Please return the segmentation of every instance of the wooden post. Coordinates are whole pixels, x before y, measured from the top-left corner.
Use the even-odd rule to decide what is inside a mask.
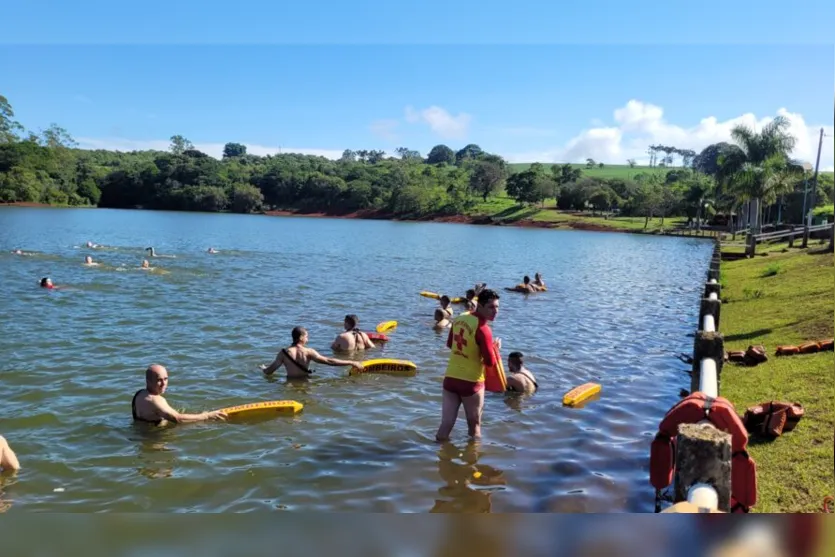
[[[807,248],[810,234],[809,228],[809,224],[808,219],[807,221],[804,225],[804,228],[802,241],[801,248]]]
[[[789,235],[789,239],[788,246],[789,248],[793,247],[794,240],[795,238],[795,227],[796,226],[792,225],[790,231],[791,229],[791,234]]]
[[[749,232],[746,237],[746,256],[750,258],[755,256],[756,244],[756,239],[753,233]]]
[[[693,362],[691,374],[691,393],[700,391],[699,376],[700,378],[700,362],[705,358],[712,358],[716,361],[717,387],[721,382],[721,376],[724,359],[724,342],[723,335],[717,332],[708,332],[700,330],[696,332],[694,343]]]
[[[718,497],[718,511],[730,512],[731,480],[731,434],[720,431],[708,423],[699,424],[680,424],[676,443],[675,470],[675,482],[674,501],[678,502],[686,500],[689,489],[697,484],[707,484],[714,488]]]

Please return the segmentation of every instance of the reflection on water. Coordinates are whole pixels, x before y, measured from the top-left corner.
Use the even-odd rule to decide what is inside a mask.
[[[430,512],[445,513],[489,513],[491,509],[491,495],[496,486],[503,486],[507,483],[502,472],[489,465],[477,463],[482,454],[479,441],[469,441],[461,451],[454,443],[447,442],[442,445],[438,457],[438,474],[446,484],[437,490],[441,499],[437,499]]]
[[[646,470],[651,439],[659,421],[689,383],[675,355],[692,350],[692,334],[711,244],[692,239],[452,225],[131,211],[23,209],[0,209],[0,315],[5,316],[0,342],[1,427],[24,465],[11,493],[6,483],[2,500],[15,502],[10,511],[160,512],[276,510],[398,512],[477,512],[652,511],[654,498]],[[478,445],[468,445],[465,426],[455,429],[449,447],[434,443],[441,407],[441,383],[448,354],[445,337],[428,327],[437,302],[417,295],[422,289],[459,295],[479,280],[500,288],[540,270],[549,282],[549,292],[528,297],[503,295],[499,317],[492,326],[506,353],[522,351],[541,388],[533,396],[487,394],[483,418],[483,437]],[[400,322],[390,342],[355,358],[403,358],[418,365],[417,376],[349,375],[347,368],[320,366],[306,381],[288,381],[281,372],[266,379],[258,366],[270,363],[298,324],[308,328],[311,346],[327,357],[346,313],[357,313],[364,330],[391,319]],[[141,430],[130,424],[130,397],[144,384],[144,369],[151,363],[164,363],[172,377],[167,396],[172,407],[194,412],[266,400],[296,400],[305,406],[299,415]],[[563,393],[589,380],[603,384],[602,394],[578,409],[562,407]],[[168,274],[135,271],[150,245],[170,257],[151,260]],[[490,245],[495,264],[486,266],[462,256],[475,245]],[[49,292],[36,286],[42,275],[75,288]],[[79,265],[88,253],[104,265],[129,272]],[[42,253],[44,257],[18,257],[9,252],[17,247]],[[91,237],[115,249],[81,249]],[[209,245],[222,253],[206,254]]]

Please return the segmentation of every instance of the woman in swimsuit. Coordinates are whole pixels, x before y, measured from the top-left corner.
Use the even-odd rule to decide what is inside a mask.
[[[292,345],[283,349],[277,354],[276,358],[269,366],[261,365],[260,367],[265,375],[270,375],[283,365],[287,371],[287,379],[307,378],[312,372],[309,368],[310,362],[317,362],[331,366],[350,366],[360,371],[364,370],[361,362],[324,357],[315,350],[305,346],[309,338],[308,333],[304,327],[295,327],[292,331]]]

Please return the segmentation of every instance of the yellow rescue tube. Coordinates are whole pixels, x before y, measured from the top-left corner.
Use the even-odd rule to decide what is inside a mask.
[[[368,360],[363,362],[363,373],[379,373],[395,375],[412,376],[416,374],[417,370],[417,365],[410,361],[395,359],[387,359],[376,359]],[[359,372],[352,368],[351,373],[354,374]]]
[[[575,406],[580,403],[599,393],[602,389],[601,385],[594,383],[587,383],[576,387],[564,395],[563,404],[567,406]]]
[[[456,297],[451,299],[451,303],[456,304],[463,304],[467,302],[467,299],[463,297]]]
[[[429,298],[438,300],[441,296],[438,294],[433,292],[425,291],[421,291],[420,294],[421,296]]]
[[[376,330],[379,333],[385,333],[397,328],[398,324],[399,323],[395,320],[382,322],[377,325]]]
[[[233,416],[240,417],[246,415],[258,413],[268,413],[295,414],[301,411],[305,407],[301,403],[291,400],[276,400],[274,401],[269,401],[246,404],[221,409],[222,412],[226,413],[229,418]]]

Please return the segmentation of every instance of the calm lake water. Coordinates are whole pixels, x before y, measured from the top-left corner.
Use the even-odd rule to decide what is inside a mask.
[[[676,354],[691,351],[704,275],[713,246],[704,240],[571,231],[534,230],[449,224],[84,209],[4,208],[0,210],[0,320],[0,431],[16,450],[24,468],[15,476],[0,476],[0,508],[16,511],[201,511],[297,510],[397,512],[652,512],[655,493],[648,482],[649,445],[660,419],[690,382]],[[550,292],[528,297],[504,291],[493,334],[503,339],[503,354],[522,350],[541,388],[533,397],[487,394],[481,443],[468,443],[463,410],[449,445],[433,442],[440,417],[441,383],[447,359],[445,336],[430,329],[435,301],[418,296],[421,289],[459,295],[479,280],[495,287],[510,286],[537,270],[543,273]],[[364,356],[404,358],[419,365],[417,377],[349,376],[347,369],[318,365],[309,383],[288,383],[281,372],[266,379],[258,368],[290,342],[290,328],[303,324],[310,332],[310,345],[326,355],[346,313],[356,313],[367,331],[384,319],[400,321],[390,343]],[[131,423],[131,396],[144,385],[144,368],[156,361],[171,373],[166,399],[177,409],[193,412],[262,400],[293,399],[306,405],[299,415],[242,423],[213,422],[153,429]],[[603,384],[602,396],[579,410],[561,406],[563,393],[589,380]],[[164,256],[151,261],[167,274],[138,271],[148,245]],[[72,289],[49,291],[37,287],[42,275]],[[81,265],[88,254],[105,265],[95,269]],[[17,247],[40,254],[26,258],[9,253]],[[84,247],[88,240],[113,247],[91,250]]]

